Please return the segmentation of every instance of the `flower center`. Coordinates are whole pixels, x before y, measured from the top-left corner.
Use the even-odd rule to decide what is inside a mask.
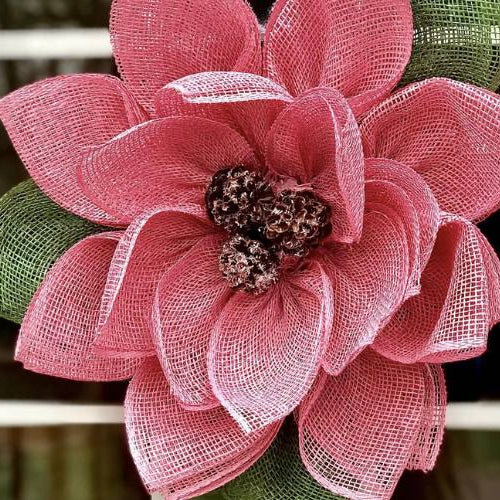
[[[257,294],[264,292],[277,282],[278,278],[280,260],[277,254],[266,247],[266,245],[260,241],[241,235],[235,235],[223,245],[221,253],[219,257],[219,267],[223,275],[227,280],[231,288]]]
[[[231,287],[235,289],[257,294],[263,293],[278,281],[280,263],[285,255],[303,257],[332,231],[330,207],[310,190],[299,191],[285,190],[276,196],[271,186],[260,173],[252,171],[243,166],[236,166],[219,170],[213,177],[206,191],[205,200],[208,215],[217,224],[230,233],[231,237],[223,246],[219,259],[219,268]]]
[[[205,195],[205,201],[208,213],[215,223],[223,227],[232,234],[243,233],[253,230],[261,225],[261,204],[273,199],[274,194],[270,186],[259,173],[251,171],[242,166],[219,170],[213,177]]]
[[[310,249],[316,247],[322,239],[329,235],[332,231],[330,207],[311,191],[295,191],[287,190],[280,193],[272,203],[263,206],[264,231],[265,238],[277,246],[286,254],[301,257],[306,255]]]

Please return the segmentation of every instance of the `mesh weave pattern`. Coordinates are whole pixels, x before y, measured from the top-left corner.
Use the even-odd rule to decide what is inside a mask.
[[[500,134],[500,97],[484,89],[442,78],[435,78],[411,85],[401,90],[372,110],[361,124],[365,153],[369,157],[391,158],[413,168],[423,176],[436,197],[442,210],[462,216],[470,220],[480,220],[496,210],[500,204],[500,176],[496,174],[500,160],[500,150],[498,146]]]
[[[103,291],[109,267],[120,233],[110,232],[89,236],[74,245],[56,262],[39,287],[32,300],[23,320],[16,349],[16,360],[23,362],[25,368],[40,373],[69,379],[91,381],[107,381],[127,379],[134,373],[137,363],[134,359],[110,359],[94,353],[93,346]]]
[[[20,324],[31,299],[47,272],[60,255],[84,237],[104,229],[69,213],[59,207],[44,194],[38,188],[32,180],[28,180],[13,188],[0,199],[0,316]]]
[[[115,0],[112,7],[110,27],[115,59],[122,76],[139,100],[147,109],[152,110],[154,94],[166,84],[175,79],[202,71],[240,71],[257,74],[261,68],[260,38],[257,20],[248,4],[241,0],[155,0]]]
[[[436,76],[446,77],[495,90],[500,86],[500,2],[494,0],[411,0],[413,10],[414,28],[413,53],[401,83],[405,84]]]
[[[181,408],[172,394],[162,371],[156,360],[151,359],[144,362],[135,375],[128,389],[125,404],[125,420],[131,452],[141,475],[149,491],[161,491],[171,500],[191,498],[222,485],[245,470],[263,454],[278,432],[281,422],[276,423],[260,431],[249,434],[245,434],[221,407],[205,411],[187,411]]]
[[[376,339],[375,348],[381,353],[400,362],[411,363],[421,361],[439,363],[459,360],[477,356],[485,350],[490,326],[496,322],[495,305],[495,297],[500,294],[493,277],[497,272],[493,263],[483,257],[488,257],[490,246],[480,235],[479,231],[474,225],[456,217],[444,218],[431,258],[422,276],[420,293],[406,302]]]
[[[404,469],[408,467],[432,467],[441,441],[444,424],[445,389],[439,367],[430,367],[424,364],[404,365],[387,360],[370,350],[366,350],[337,377],[328,376],[318,383],[314,392],[300,409],[299,416],[300,449],[302,458],[309,472],[323,485],[335,493],[359,500],[389,499]]]
[[[146,119],[146,114],[137,104],[123,83],[116,78],[103,75],[84,74],[54,77],[19,89],[0,100],[0,117],[19,155],[31,176],[42,190],[61,206],[81,216],[99,223],[107,224],[116,223],[115,219],[90,201],[82,190],[77,178],[77,167],[81,162],[83,149],[103,143],[132,126],[139,124]]]
[[[277,437],[265,455],[252,467],[220,490],[221,496],[227,500],[332,500],[340,498],[322,487],[309,473],[305,468],[300,457],[298,436],[296,424],[290,417],[283,425]]]
[[[412,18],[409,0],[362,0],[277,0],[269,19],[264,42],[266,75],[289,90],[291,94],[296,96],[311,88],[320,87],[336,88],[347,98],[355,114],[359,115],[381,100],[400,79],[411,52]]]

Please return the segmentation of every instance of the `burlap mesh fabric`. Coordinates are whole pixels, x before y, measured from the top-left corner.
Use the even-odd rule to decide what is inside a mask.
[[[0,201],[0,316],[17,323],[21,322],[30,300],[46,274],[57,258],[75,243],[86,236],[103,230],[103,228],[69,213],[62,209],[41,192],[31,179],[19,184],[3,196]]]
[[[333,500],[342,498],[328,491],[315,481],[303,465],[300,455],[297,427],[295,421],[290,416],[283,425],[277,437],[267,452],[253,467],[219,490],[221,497],[228,500]]]
[[[434,76],[443,76],[495,90],[500,86],[500,2],[496,0],[411,0],[414,24],[414,35],[412,56],[401,81],[402,85]]]

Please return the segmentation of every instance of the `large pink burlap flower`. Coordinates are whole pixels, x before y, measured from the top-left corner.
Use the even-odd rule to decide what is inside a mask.
[[[19,153],[37,184],[63,208],[117,230],[88,237],[74,246],[53,266],[33,299],[23,322],[16,354],[28,370],[82,380],[132,379],[126,399],[125,414],[131,451],[147,488],[174,498],[189,498],[215,488],[249,468],[270,445],[284,417],[296,410],[302,461],[313,477],[329,491],[355,499],[389,498],[404,468],[432,469],[442,439],[446,388],[439,363],[472,357],[485,350],[488,329],[500,316],[500,265],[493,251],[473,223],[497,209],[500,198],[499,160],[500,104],[498,97],[478,88],[439,78],[414,84],[381,103],[399,79],[410,55],[412,34],[408,0],[278,0],[267,25],[262,53],[257,21],[242,0],[114,0],[111,25],[115,56],[124,81],[97,75],[59,77],[26,87],[0,101],[0,115]],[[286,230],[294,242],[313,225],[323,225],[317,239],[301,255],[290,255],[269,239],[272,217],[281,213],[274,204],[257,237],[252,230],[236,234],[249,246],[230,255],[238,263],[230,267],[221,257],[233,237],[213,217],[206,193],[219,174],[236,166],[260,177],[277,199],[284,192],[306,196],[330,216],[325,223],[308,205],[284,213],[292,219]],[[232,274],[252,260],[252,271],[264,293],[249,293],[251,277],[244,275],[243,292],[230,287]]]

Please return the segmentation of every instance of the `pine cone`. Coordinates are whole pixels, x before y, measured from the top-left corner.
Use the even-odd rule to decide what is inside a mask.
[[[205,195],[205,202],[209,216],[217,224],[223,227],[231,234],[250,232],[262,224],[260,203],[272,199],[274,195],[271,187],[259,173],[251,171],[242,166],[230,167],[219,171],[214,175]]]
[[[277,282],[279,271],[279,259],[275,253],[266,248],[265,244],[260,241],[251,239],[245,236],[238,235],[233,237],[223,245],[222,251],[219,257],[219,268],[224,276],[228,281],[231,288],[255,294],[260,294],[268,290],[271,286]]]
[[[265,238],[272,244],[277,246],[286,254],[300,257],[306,255],[310,249],[318,245],[321,240],[330,234],[332,229],[331,220],[331,208],[311,191],[295,191],[287,190],[280,193],[273,202],[262,205],[264,224],[262,232]]]

